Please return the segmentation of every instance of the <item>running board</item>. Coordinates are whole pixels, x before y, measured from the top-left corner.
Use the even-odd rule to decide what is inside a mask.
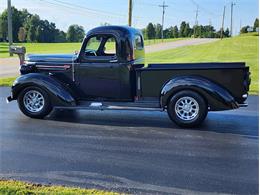
[[[85,101],[81,101],[77,106],[69,107],[61,107],[59,106],[54,108],[63,109],[74,109],[93,110],[119,110],[138,111],[163,111],[163,109],[158,106],[160,105],[156,102],[99,102]]]

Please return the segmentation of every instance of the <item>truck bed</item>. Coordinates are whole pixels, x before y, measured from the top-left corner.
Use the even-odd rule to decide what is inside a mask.
[[[223,87],[229,91],[233,97],[239,101],[243,94],[247,92],[244,83],[246,70],[248,69],[243,62],[233,62],[231,63],[186,63],[164,64],[149,64],[148,67],[137,69],[137,79],[139,79],[140,87],[139,96],[145,99],[148,98],[157,98],[160,96],[160,92],[164,84],[171,79],[180,76],[200,76],[216,83]]]

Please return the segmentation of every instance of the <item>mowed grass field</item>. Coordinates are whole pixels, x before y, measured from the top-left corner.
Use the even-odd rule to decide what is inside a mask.
[[[146,63],[169,63],[202,62],[245,62],[250,68],[251,76],[252,80],[250,88],[250,94],[258,94],[259,80],[258,76],[259,68],[259,37],[254,34],[247,34],[249,35],[238,36],[231,38],[220,40],[216,42],[206,44],[193,46],[188,46],[170,50],[146,54]]]
[[[26,47],[27,54],[30,53],[37,53],[41,54],[50,53],[63,53],[61,54],[68,53],[74,53],[75,51],[79,51],[81,47],[81,43],[16,43],[13,45],[22,45]],[[6,43],[0,43],[0,58],[3,58],[10,57],[8,51],[8,44]],[[144,43],[145,45],[149,45],[153,44],[162,43],[162,40],[160,39],[155,39],[153,40],[145,40]],[[176,39],[165,39],[164,42],[171,42],[179,40],[183,40],[185,38],[178,38]],[[109,43],[106,48],[108,50],[109,50],[113,47],[111,43]],[[13,56],[16,57],[16,55]]]
[[[72,187],[56,186],[47,185],[35,184],[25,182],[10,180],[0,180],[0,194],[7,195],[52,195],[56,194],[63,195],[117,195],[120,193],[101,191],[103,190],[89,189],[85,189]]]

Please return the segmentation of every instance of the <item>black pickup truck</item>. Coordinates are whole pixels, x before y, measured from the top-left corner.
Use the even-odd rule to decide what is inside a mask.
[[[14,81],[11,94],[7,101],[17,100],[21,111],[26,115],[33,118],[42,118],[49,114],[53,108],[86,109],[98,109],[103,110],[108,109],[141,110],[167,110],[170,119],[180,126],[185,127],[192,127],[201,124],[207,115],[208,111],[217,111],[235,109],[246,105],[245,100],[247,99],[250,82],[250,73],[244,62],[230,63],[186,63],[164,64],[144,64],[144,45],[142,33],[134,28],[119,26],[101,26],[89,31],[83,41],[81,49],[77,54],[67,55],[28,55],[20,68],[21,76]]]

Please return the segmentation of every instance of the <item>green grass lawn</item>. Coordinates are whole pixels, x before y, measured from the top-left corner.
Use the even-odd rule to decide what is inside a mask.
[[[9,180],[0,180],[0,194],[13,195],[17,194],[26,195],[34,195],[38,194],[45,195],[55,194],[70,195],[91,195],[115,195],[119,193],[100,191],[102,190],[91,189],[73,188],[69,187],[57,186],[48,186],[40,185],[17,181]]]
[[[188,46],[170,50],[146,54],[146,63],[159,63],[198,62],[246,62],[250,69],[252,80],[250,88],[250,94],[258,94],[258,85],[259,57],[259,48],[258,41],[259,37],[254,34],[247,34],[249,35],[238,36],[231,38],[220,40],[216,42],[206,44],[193,46]]]
[[[41,54],[50,53],[74,53],[75,51],[79,51],[81,46],[81,43],[22,43],[24,44],[21,43],[13,45],[22,45],[26,47],[27,53],[37,53]],[[8,51],[8,44],[6,43],[0,43],[0,58],[10,57]],[[153,40],[146,40],[144,41],[145,45],[148,45],[160,43],[163,41],[160,39],[155,39]],[[180,38],[176,39],[164,39],[164,42],[171,42],[184,39],[185,38]],[[112,48],[112,44],[108,44],[106,49],[109,50]],[[17,57],[15,54],[14,57]]]
[[[0,78],[0,86],[11,86],[14,81],[16,78],[17,77],[11,77],[9,78]]]

